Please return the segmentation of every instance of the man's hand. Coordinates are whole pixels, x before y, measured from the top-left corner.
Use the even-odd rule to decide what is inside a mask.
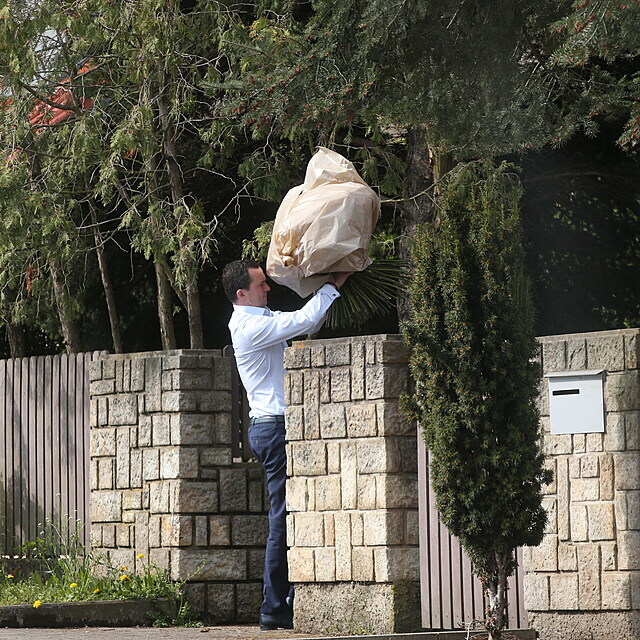
[[[344,283],[354,272],[353,271],[349,272],[336,272],[329,275],[328,283],[334,284],[339,290]]]

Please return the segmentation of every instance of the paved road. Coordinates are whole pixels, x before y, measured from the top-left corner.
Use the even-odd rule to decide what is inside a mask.
[[[186,628],[182,627],[162,628],[105,628],[57,629],[0,629],[0,640],[296,640],[302,638],[310,638],[310,635],[300,634],[293,631],[262,631],[256,626],[207,626],[199,628]]]

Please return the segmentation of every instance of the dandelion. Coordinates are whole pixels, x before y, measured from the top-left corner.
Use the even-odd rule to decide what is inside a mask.
[[[70,588],[74,588],[78,587],[78,584],[74,582],[70,584]]]
[[[96,594],[101,592],[101,589],[99,588],[97,588],[93,590],[93,593]]]
[[[124,574],[120,576],[120,580],[122,581],[129,580],[129,577],[125,574]]]
[[[9,573],[6,577],[6,578],[11,579],[15,578],[14,577],[14,575],[10,574]]]
[[[126,571],[127,569],[127,567],[126,566],[122,566],[120,567],[121,571]]]
[[[137,558],[140,559],[144,557],[144,553],[139,553],[138,555],[137,553]]]
[[[34,601],[33,606],[35,608],[39,608],[42,604],[43,603],[39,600],[35,600],[37,601]]]

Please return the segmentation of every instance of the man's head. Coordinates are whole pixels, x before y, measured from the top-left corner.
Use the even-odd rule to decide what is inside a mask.
[[[258,262],[251,260],[238,260],[225,265],[222,276],[223,285],[226,295],[233,304],[249,306],[263,307],[267,306],[267,294],[270,288],[266,281],[266,277]]]

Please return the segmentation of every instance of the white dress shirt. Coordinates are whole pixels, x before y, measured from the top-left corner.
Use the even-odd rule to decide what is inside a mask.
[[[295,337],[316,332],[324,321],[326,313],[333,301],[340,295],[334,286],[325,284],[316,293],[300,310],[291,312],[273,312],[266,307],[258,307],[243,305],[235,305],[229,324],[235,356],[241,380],[246,390],[250,407],[250,417],[283,415],[285,410],[284,395],[284,368],[283,359],[284,349],[288,346],[286,341]]]

